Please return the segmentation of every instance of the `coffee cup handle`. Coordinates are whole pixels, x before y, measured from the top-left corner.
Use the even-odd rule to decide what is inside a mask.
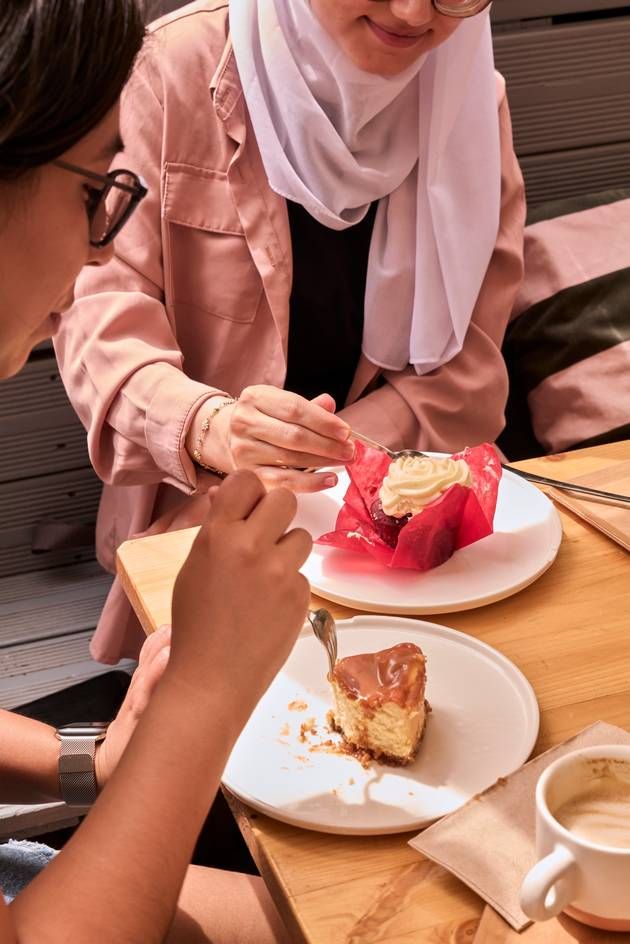
[[[535,865],[526,876],[521,887],[520,898],[521,908],[527,916],[536,921],[546,921],[560,913],[575,897],[577,882],[577,872],[576,863],[571,853],[565,847],[558,845],[553,851]],[[554,894],[551,901],[547,901],[552,890]]]

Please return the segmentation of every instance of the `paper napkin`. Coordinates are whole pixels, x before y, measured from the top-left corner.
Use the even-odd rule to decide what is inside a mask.
[[[551,488],[547,491],[553,499],[569,509],[630,552],[630,504],[622,505],[614,505],[568,492]],[[575,478],[573,482],[625,495],[630,496],[630,461],[621,461],[584,476]]]
[[[597,722],[569,740],[539,756],[471,800],[461,808],[427,829],[409,842],[411,846],[455,875],[495,909],[515,930],[520,931],[531,923],[519,906],[519,892],[523,878],[536,861],[535,846],[535,789],[537,781],[544,769],[558,757],[582,747],[610,744],[630,744],[630,734],[621,728],[602,722]]]

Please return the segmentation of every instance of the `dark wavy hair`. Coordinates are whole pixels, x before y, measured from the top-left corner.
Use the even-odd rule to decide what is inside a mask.
[[[0,180],[15,179],[57,158],[74,145],[100,122],[117,101],[142,44],[145,32],[142,0],[0,0]]]

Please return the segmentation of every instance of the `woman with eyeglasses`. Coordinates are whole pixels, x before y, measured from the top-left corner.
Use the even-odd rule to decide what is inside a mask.
[[[251,711],[288,655],[305,617],[309,588],[298,572],[312,545],[307,533],[288,529],[295,509],[295,496],[283,489],[266,494],[258,478],[247,470],[231,477],[213,492],[199,536],[178,578],[173,599],[173,627],[156,632],[146,643],[124,704],[110,727],[78,724],[60,729],[0,710],[0,803],[37,803],[64,800],[78,806],[95,805],[60,853],[38,843],[0,843],[0,941],[4,944],[54,944],[64,942],[162,944],[288,944],[289,937],[260,878],[187,866],[229,754]],[[112,258],[113,240],[147,192],[144,183],[130,170],[108,170],[114,154],[121,151],[118,98],[144,37],[144,26],[136,0],[5,0],[0,7],[0,379],[17,373],[35,344],[52,334],[72,302],[74,281],[82,265],[102,266]],[[260,627],[258,600],[265,599],[274,619]]]
[[[351,427],[393,448],[451,451],[497,437],[503,425],[508,378],[499,347],[522,273],[523,185],[513,148],[504,84],[494,71],[488,1],[468,0],[209,0],[191,4],[158,22],[121,105],[127,160],[142,170],[151,190],[117,243],[116,256],[107,267],[82,274],[75,316],[64,318],[55,343],[64,382],[88,433],[91,459],[105,485],[98,522],[99,559],[113,573],[115,547],[132,535],[195,524],[208,485],[235,468],[252,468],[267,485],[284,484],[296,492],[318,492],[337,482],[333,467],[352,458]],[[91,647],[95,658],[110,663],[135,652],[142,635],[121,589],[115,583]]]

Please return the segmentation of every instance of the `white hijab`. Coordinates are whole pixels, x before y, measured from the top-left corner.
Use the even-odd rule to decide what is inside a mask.
[[[399,371],[411,363],[421,375],[451,360],[461,349],[497,237],[500,209],[500,147],[496,88],[488,11],[463,21],[448,40],[399,76],[387,78],[360,71],[326,31],[310,8],[310,0],[230,0],[230,32],[245,99],[270,185],[276,193],[303,206],[317,220],[335,230],[361,222],[373,201],[380,200],[371,241],[366,289],[363,352],[376,366]]]

